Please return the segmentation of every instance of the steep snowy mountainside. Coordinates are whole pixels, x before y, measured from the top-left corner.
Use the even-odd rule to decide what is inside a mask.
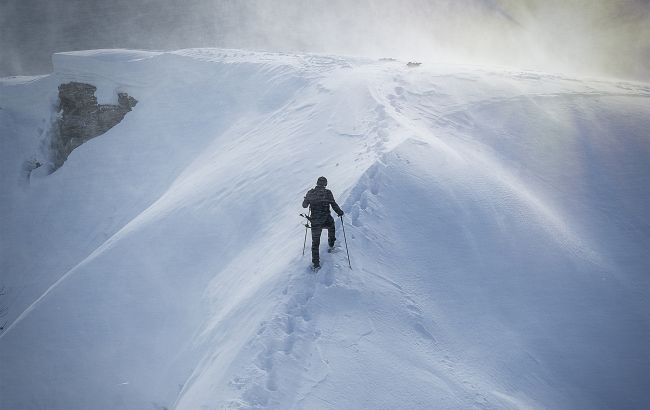
[[[450,408],[643,408],[649,405],[646,389],[650,381],[649,278],[650,85],[458,66],[423,66],[411,70],[402,62],[315,55],[293,55],[232,50],[192,49],[169,52],[101,50],[55,54],[52,76],[0,79],[0,134],[2,139],[1,252],[6,327],[0,335],[0,408]],[[48,128],[55,120],[57,85],[72,80],[96,85],[99,103],[114,103],[118,92],[129,92],[139,103],[115,128],[75,149],[61,168],[48,176],[44,166],[26,174],[23,163],[33,158],[46,163]],[[302,195],[324,174],[346,214],[344,219],[353,270],[348,269],[345,251],[322,255],[323,267],[316,275],[308,271],[309,256],[301,257],[305,231],[298,216]],[[343,246],[341,224],[337,221],[337,237]]]

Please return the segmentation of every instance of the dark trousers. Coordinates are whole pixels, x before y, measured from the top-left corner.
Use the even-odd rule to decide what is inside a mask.
[[[330,247],[334,246],[335,240],[335,224],[333,218],[330,217],[323,225],[312,226],[311,230],[312,236],[312,262],[315,264],[319,264],[319,252],[320,238],[322,229],[328,229],[328,243]]]

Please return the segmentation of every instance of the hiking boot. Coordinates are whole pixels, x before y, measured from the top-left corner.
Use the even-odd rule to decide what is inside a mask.
[[[330,245],[327,250],[328,253],[333,253],[337,252],[340,248],[337,244],[332,244],[334,245]]]

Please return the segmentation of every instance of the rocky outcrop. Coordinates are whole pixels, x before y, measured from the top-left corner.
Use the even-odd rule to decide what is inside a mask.
[[[87,141],[104,133],[120,122],[129,111],[137,104],[137,100],[125,93],[118,93],[118,105],[104,104],[98,104],[95,94],[96,87],[89,84],[74,82],[59,85],[59,110],[60,114],[52,140],[51,147],[52,160],[55,170],[61,166],[73,150]]]

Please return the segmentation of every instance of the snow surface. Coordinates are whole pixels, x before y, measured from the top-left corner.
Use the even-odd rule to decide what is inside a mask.
[[[204,409],[237,408],[354,409],[364,408],[517,409],[637,409],[650,407],[650,221],[650,84],[459,66],[422,66],[411,70],[402,62],[315,55],[297,55],[210,49],[191,49],[172,52],[101,50],[55,54],[53,75],[0,79],[0,259],[4,331],[0,335],[0,409]],[[118,126],[76,149],[61,168],[49,176],[44,166],[29,173],[23,162],[46,159],[48,130],[56,117],[57,85],[70,80],[96,84],[99,101],[111,103],[122,90],[140,101]],[[299,214],[302,197],[323,174],[342,208],[353,270],[348,269],[345,251],[322,255],[323,268],[315,275],[308,269],[310,258],[301,256],[304,234]]]

